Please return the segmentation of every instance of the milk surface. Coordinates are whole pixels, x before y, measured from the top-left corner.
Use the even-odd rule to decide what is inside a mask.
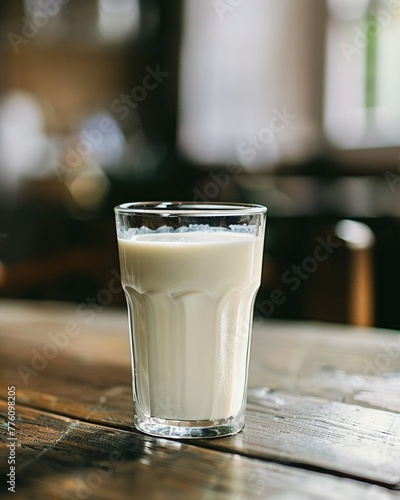
[[[118,239],[123,287],[127,297],[129,313],[134,318],[131,327],[134,350],[134,369],[136,373],[136,398],[144,415],[175,420],[212,420],[237,415],[242,404],[247,378],[246,367],[254,297],[260,283],[263,243],[262,238],[250,234],[222,232],[163,233],[139,234],[126,239]]]

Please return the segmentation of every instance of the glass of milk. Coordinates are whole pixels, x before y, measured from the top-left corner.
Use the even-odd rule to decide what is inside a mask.
[[[149,202],[145,203],[126,203],[115,208],[122,283],[126,297],[130,330],[133,380],[134,422],[136,428],[148,434],[173,438],[209,438],[235,434],[243,428],[245,415],[247,379],[254,302],[261,278],[266,210],[264,206],[239,204],[184,202]]]

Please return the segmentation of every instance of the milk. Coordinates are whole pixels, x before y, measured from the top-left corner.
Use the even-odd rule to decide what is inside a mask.
[[[210,420],[221,419],[236,415],[240,410],[246,389],[247,375],[247,362],[254,298],[260,283],[263,243],[262,238],[251,234],[222,232],[157,233],[133,235],[128,239],[118,239],[122,281],[128,304],[129,316],[133,317],[131,330],[134,353],[133,367],[136,372],[134,389],[136,401],[144,415],[174,420]]]

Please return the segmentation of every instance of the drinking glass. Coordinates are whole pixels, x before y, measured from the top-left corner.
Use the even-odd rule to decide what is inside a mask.
[[[244,427],[248,366],[255,295],[260,285],[266,213],[264,206],[228,203],[170,202],[147,202],[142,203],[126,203],[115,208],[122,285],[125,293],[129,320],[133,382],[134,424],[136,428],[148,434],[173,438],[203,438],[233,435]]]

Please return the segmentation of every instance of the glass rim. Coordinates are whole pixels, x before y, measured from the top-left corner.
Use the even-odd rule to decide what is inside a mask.
[[[216,215],[223,216],[235,216],[246,215],[265,214],[267,211],[267,207],[257,204],[222,202],[164,201],[152,201],[148,202],[137,202],[125,203],[115,206],[114,210],[116,214],[139,215],[143,215],[172,216],[176,215],[183,216],[212,216]]]

